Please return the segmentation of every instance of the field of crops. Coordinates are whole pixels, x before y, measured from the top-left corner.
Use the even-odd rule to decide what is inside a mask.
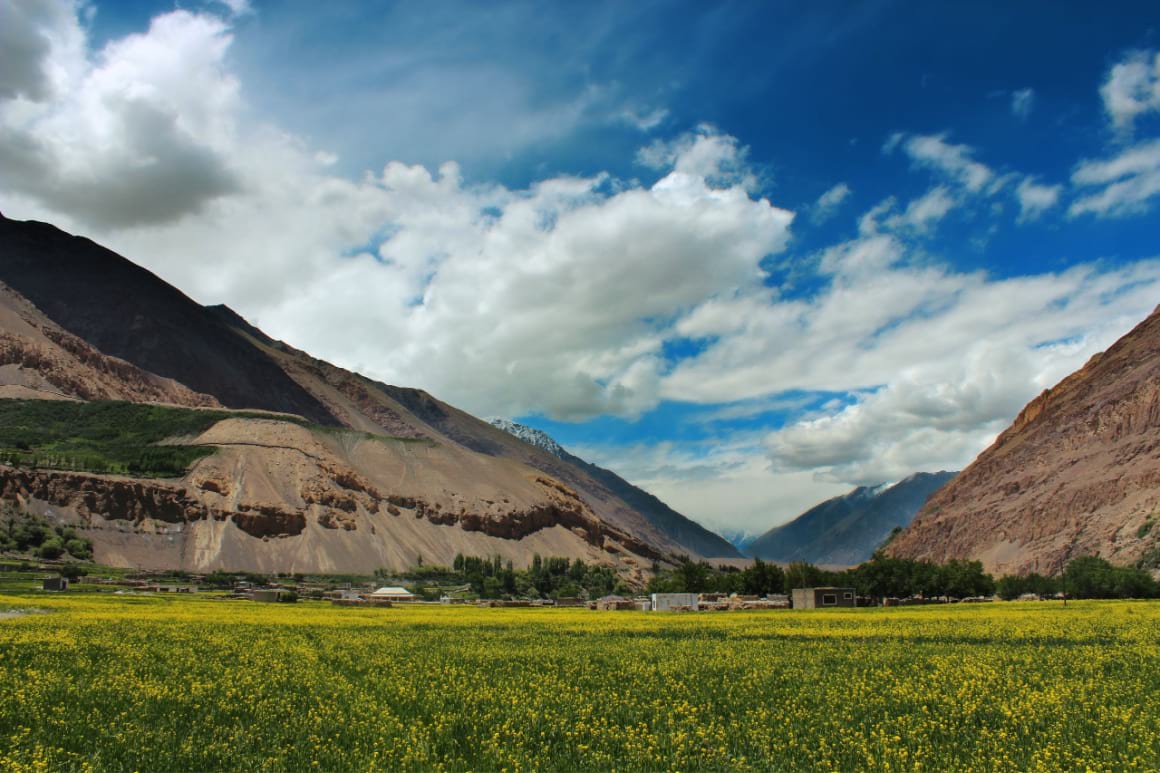
[[[274,605],[181,598],[30,594],[0,596],[0,609],[37,607],[45,612],[0,618],[0,770],[230,770],[585,769],[1160,770],[1160,603],[1119,602],[969,605],[947,608],[701,614],[601,613],[577,610],[418,607],[368,610],[309,603]]]

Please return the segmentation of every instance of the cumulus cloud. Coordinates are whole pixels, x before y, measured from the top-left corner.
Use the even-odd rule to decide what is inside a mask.
[[[812,207],[811,219],[814,223],[819,224],[831,218],[848,198],[852,192],[850,186],[844,182],[840,182],[829,189],[821,195]]]
[[[1121,217],[1147,211],[1153,198],[1160,193],[1160,139],[1131,146],[1110,159],[1084,161],[1074,169],[1071,180],[1074,186],[1086,192],[1069,206],[1069,214],[1073,216],[1092,214],[1098,217]]]
[[[512,415],[534,410],[572,419],[602,413],[633,414],[654,406],[664,365],[661,332],[677,317],[711,295],[759,280],[761,259],[784,248],[792,215],[747,191],[752,182],[743,145],[708,126],[648,149],[659,179],[648,187],[603,176],[545,178],[524,189],[465,184],[454,162],[436,171],[395,161],[356,182],[332,175],[326,155],[272,126],[253,122],[225,55],[233,42],[228,23],[214,14],[177,11],[155,18],[147,31],[83,54],[73,78],[36,109],[4,113],[0,161],[9,172],[0,200],[6,213],[42,217],[97,237],[206,302],[227,302],[274,334],[346,366],[398,383],[416,383],[479,413]],[[75,16],[64,16],[75,32],[81,30]]]
[[[1024,88],[1012,92],[1011,99],[1011,112],[1018,118],[1022,120],[1026,120],[1034,108],[1035,94],[1034,90],[1030,88]]]
[[[757,180],[747,163],[748,149],[740,145],[734,137],[721,133],[710,125],[702,124],[695,130],[672,140],[657,140],[640,150],[637,155],[637,163],[655,170],[673,169],[676,173],[704,178],[717,185],[739,186],[747,190],[755,188]]]
[[[716,404],[780,393],[848,391],[856,400],[771,433],[765,442],[777,474],[814,471],[829,481],[854,485],[894,480],[920,469],[958,468],[968,463],[1031,397],[1083,363],[1151,310],[1160,281],[1160,261],[1143,262],[1110,273],[1083,266],[1064,273],[996,280],[977,273],[965,274],[912,259],[909,245],[894,234],[870,233],[825,251],[820,266],[834,274],[830,288],[811,299],[780,300],[773,294],[714,299],[695,310],[677,325],[682,334],[712,341],[701,354],[677,365],[661,385],[666,398]]]
[[[215,17],[179,11],[156,18],[147,33],[113,42],[91,59],[83,48],[84,34],[75,15],[63,12],[67,6],[30,3],[18,34],[39,44],[12,49],[14,79],[0,95],[10,97],[0,104],[0,158],[8,172],[5,186],[53,210],[65,211],[94,226],[115,228],[171,221],[200,210],[211,200],[238,191],[241,182],[230,158],[235,145],[232,117],[236,112],[238,82],[221,71],[222,57],[231,40],[225,24]],[[23,3],[4,3],[6,16],[19,15]]]
[[[1138,117],[1144,114],[1160,110],[1160,52],[1150,51],[1133,51],[1123,60],[1112,67],[1100,89],[1105,110],[1115,129],[1123,134],[1130,134]]]
[[[51,0],[4,0],[0,5],[0,100],[22,99],[34,103],[49,99],[75,69],[82,54],[83,36],[71,7]]]
[[[1019,223],[1029,222],[1037,219],[1058,203],[1063,189],[1062,185],[1041,185],[1032,177],[1025,177],[1016,188],[1016,196],[1020,206]]]

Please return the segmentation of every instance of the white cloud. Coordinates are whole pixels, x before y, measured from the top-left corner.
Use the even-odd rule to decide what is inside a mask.
[[[14,99],[34,103],[42,102],[67,85],[83,59],[84,37],[71,5],[49,0],[3,0],[0,4],[0,100]]]
[[[1134,51],[1122,61],[1113,66],[1100,90],[1105,110],[1115,129],[1123,134],[1131,134],[1137,117],[1160,109],[1160,52],[1148,51]]]
[[[716,438],[694,447],[665,443],[609,449],[601,446],[571,448],[577,455],[614,470],[698,522],[719,533],[740,529],[757,535],[795,516],[826,498],[846,493],[850,487],[845,484],[817,479],[811,472],[773,472],[759,435],[733,434],[727,437]]]
[[[671,112],[666,108],[655,108],[651,110],[639,110],[631,108],[626,108],[618,116],[621,121],[643,132],[648,132],[660,127],[668,118]]]
[[[1011,110],[1014,115],[1022,120],[1026,120],[1034,108],[1035,94],[1034,90],[1030,88],[1024,88],[1012,92],[1011,99]]]
[[[250,0],[215,0],[227,9],[235,17],[239,17],[253,14],[254,10]]]
[[[1063,185],[1044,185],[1037,183],[1033,177],[1025,177],[1016,188],[1016,194],[1020,207],[1019,223],[1029,222],[1037,219],[1057,204],[1062,193]]]
[[[41,15],[51,26],[39,36],[48,42],[48,52],[25,52],[30,58],[19,71],[39,71],[43,77],[35,83],[10,90],[17,97],[0,104],[0,161],[7,171],[6,186],[52,210],[66,211],[99,226],[114,228],[171,221],[201,210],[208,202],[239,190],[241,183],[232,152],[238,144],[234,122],[238,107],[238,83],[220,68],[231,39],[226,26],[215,17],[178,11],[156,18],[147,33],[114,41],[89,63],[77,43],[85,38],[76,18],[63,13],[58,3],[56,13]]]
[[[821,223],[832,217],[852,193],[850,186],[844,182],[840,182],[829,189],[820,196],[812,208],[811,220],[815,223]]]
[[[1074,169],[1071,182],[1078,188],[1087,190],[1098,188],[1093,192],[1089,192],[1074,201],[1069,208],[1069,215],[1093,214],[1099,217],[1118,217],[1140,213],[1148,209],[1152,199],[1160,193],[1160,138],[1130,147],[1111,159],[1084,161]]]
[[[672,140],[656,140],[639,151],[636,159],[639,164],[655,170],[672,169],[675,173],[703,178],[715,185],[738,186],[747,190],[756,188],[756,178],[747,165],[748,149],[740,145],[735,138],[721,133],[710,125],[702,124],[695,130]]]
[[[945,133],[937,135],[917,135],[904,138],[899,135],[893,135],[884,147],[885,152],[892,152],[894,148],[900,145],[915,165],[933,170],[951,181],[963,186],[972,193],[979,193],[994,179],[994,173],[990,168],[972,158],[973,149],[966,145],[957,145],[947,142]]]
[[[936,186],[919,198],[910,202],[904,211],[886,219],[884,223],[889,229],[908,229],[918,233],[926,233],[934,225],[943,219],[959,202],[946,186]]]

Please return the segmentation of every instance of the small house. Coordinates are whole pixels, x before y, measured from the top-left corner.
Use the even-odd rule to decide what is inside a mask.
[[[854,588],[824,587],[814,588],[795,588],[792,592],[793,609],[812,609],[834,607],[856,607],[856,593]]]
[[[398,602],[413,601],[417,598],[414,594],[402,587],[393,586],[391,587],[382,587],[365,597],[370,601],[381,601]]]
[[[598,599],[595,603],[596,609],[602,611],[632,610],[637,608],[633,601],[618,595],[609,595]]]
[[[258,602],[272,603],[279,602],[293,602],[297,600],[296,594],[292,591],[280,588],[276,588],[264,589],[254,589],[250,596],[253,601]]]
[[[698,610],[699,598],[698,593],[652,593],[651,598],[651,611],[659,611]]]
[[[53,578],[47,578],[43,580],[43,590],[48,591],[68,591],[69,581],[66,577],[55,577]]]

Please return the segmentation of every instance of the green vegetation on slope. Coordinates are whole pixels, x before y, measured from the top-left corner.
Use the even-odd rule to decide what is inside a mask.
[[[430,443],[428,439],[401,438],[318,425],[296,416],[250,411],[208,410],[115,401],[73,402],[69,401],[2,399],[0,403],[0,464],[149,477],[174,477],[183,475],[197,459],[214,454],[217,449],[211,446],[167,445],[161,443],[172,438],[197,436],[226,418],[259,419],[293,423],[316,432],[382,441]]]
[[[0,462],[16,465],[151,477],[181,476],[196,460],[214,453],[216,448],[203,446],[158,445],[168,438],[199,435],[224,418],[271,418],[310,426],[300,419],[270,414],[205,410],[114,401],[79,402],[32,400],[0,400]]]
[[[0,515],[0,552],[29,554],[51,560],[67,556],[81,560],[92,560],[92,545],[90,540],[83,537],[73,528],[50,523],[46,520],[29,513],[21,513],[6,502]]]

